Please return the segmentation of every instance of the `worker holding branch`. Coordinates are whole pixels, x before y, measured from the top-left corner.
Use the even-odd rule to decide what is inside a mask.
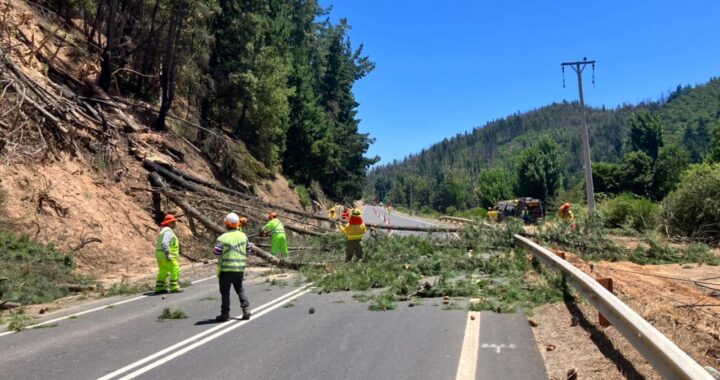
[[[286,260],[288,257],[288,250],[287,241],[284,229],[284,226],[278,218],[276,212],[272,212],[268,214],[268,223],[263,227],[262,232],[264,236],[272,235],[272,243],[271,252],[274,256],[278,256],[282,255]]]
[[[367,229],[362,219],[361,212],[359,209],[354,209],[349,219],[348,224],[340,227],[340,231],[344,233],[347,237],[346,246],[346,262],[350,262],[355,256],[359,262],[363,257],[362,242],[363,235],[366,233]]]

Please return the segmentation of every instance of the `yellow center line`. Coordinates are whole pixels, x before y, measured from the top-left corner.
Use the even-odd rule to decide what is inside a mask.
[[[459,362],[456,380],[474,380],[476,377],[476,372],[478,356],[480,327],[480,312],[470,311],[468,314],[462,349]]]

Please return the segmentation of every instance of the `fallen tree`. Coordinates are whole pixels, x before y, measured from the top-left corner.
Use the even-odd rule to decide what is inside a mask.
[[[143,162],[144,167],[149,171],[157,173],[171,182],[186,189],[206,196],[215,199],[216,195],[204,187],[195,183],[188,181],[166,168],[166,166],[145,158]],[[322,236],[323,234],[315,231],[309,230],[305,228],[291,224],[284,224],[285,228],[296,233],[314,236]],[[260,215],[252,215],[255,217],[260,218]]]
[[[160,189],[163,194],[182,209],[187,214],[198,220],[202,224],[209,230],[219,235],[224,233],[227,230],[218,224],[216,224],[206,217],[198,210],[183,199],[169,191],[161,176],[157,173],[150,173],[149,178],[152,185]],[[273,265],[281,268],[298,269],[304,266],[309,266],[324,267],[325,265],[321,263],[299,263],[289,262],[277,257],[254,245],[253,253],[260,258]]]
[[[380,225],[382,224],[365,223],[366,227],[374,229],[380,229],[391,230],[404,231],[427,232],[427,233],[438,232],[447,232],[449,233],[462,231],[462,228],[456,227],[422,227],[402,226]]]

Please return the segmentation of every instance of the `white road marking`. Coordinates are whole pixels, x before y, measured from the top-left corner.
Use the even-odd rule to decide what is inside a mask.
[[[99,378],[98,380],[108,380],[149,362],[155,359],[171,352],[191,342],[201,338],[218,330],[227,327],[232,326],[233,329],[243,325],[250,321],[243,321],[236,324],[237,320],[234,319],[229,322],[220,324],[214,327],[190,337],[182,341],[144,358]],[[276,306],[283,304],[304,294],[312,290],[306,289],[312,285],[311,283],[304,286],[268,302],[250,311],[254,314],[280,301]],[[148,368],[144,371],[145,367],[127,376],[137,376],[139,371],[145,372],[155,367]],[[265,310],[254,316],[255,319],[273,309]],[[133,378],[125,376],[124,378]],[[304,290],[301,294],[297,294]]]
[[[482,344],[481,348],[490,348],[495,349],[496,353],[499,354],[501,353],[502,349],[513,349],[517,347],[513,344],[508,344],[510,345],[502,344],[499,345],[495,344],[489,344],[486,343]]]
[[[60,321],[68,319],[72,317],[76,317],[112,307],[142,299],[151,296],[149,295],[143,295],[121,301],[105,305],[99,307],[68,315],[41,322],[39,323],[27,326],[25,329],[31,329],[35,327],[54,323]],[[211,277],[203,278],[190,283],[195,284],[215,278],[217,276],[209,276]],[[7,335],[16,333],[18,331],[5,331],[7,332],[0,333],[0,337]]]
[[[233,324],[229,327],[175,352],[164,357],[119,379],[121,380],[128,380],[133,379],[176,358],[221,336],[233,330],[253,321],[262,316],[307,293],[312,291],[312,289],[306,289],[306,290],[282,301],[277,303],[253,316],[251,320],[242,321]],[[99,379],[106,379],[109,377],[104,377]]]
[[[456,377],[456,380],[474,380],[476,377],[476,372],[478,356],[478,351],[480,332],[480,312],[471,311],[468,314],[462,349]]]

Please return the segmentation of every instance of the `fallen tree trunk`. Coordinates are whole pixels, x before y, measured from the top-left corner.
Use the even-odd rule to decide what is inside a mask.
[[[366,227],[376,229],[394,230],[401,231],[405,231],[426,232],[430,233],[435,232],[457,232],[462,231],[462,228],[452,227],[423,227],[401,226],[381,225],[379,224],[365,223]]]
[[[209,230],[219,235],[225,233],[226,229],[210,220],[203,215],[196,209],[183,199],[169,192],[167,187],[158,173],[150,173],[149,177],[152,184],[160,189],[165,196],[179,206],[188,215],[192,216],[205,226]],[[252,250],[255,255],[271,264],[281,268],[298,269],[304,266],[309,266],[324,267],[323,263],[297,263],[289,262],[274,256],[258,247],[254,246]]]
[[[343,223],[337,220],[294,209],[276,205],[269,202],[262,201],[258,197],[251,195],[220,185],[214,184],[203,179],[182,171],[172,166],[148,160],[155,165],[160,166],[166,170],[182,178],[196,183],[217,191],[230,195],[234,195],[249,201],[256,202],[266,207],[286,212],[292,214],[314,219],[314,220],[325,221],[338,224]]]
[[[157,163],[150,160],[144,159],[143,164],[147,170],[156,172],[172,182],[191,191],[199,193],[212,198],[217,196],[202,186],[195,183],[190,182],[168,170],[166,166]],[[285,226],[288,230],[302,234],[314,236],[322,236],[323,234],[318,232],[312,231],[305,228],[286,223]]]

